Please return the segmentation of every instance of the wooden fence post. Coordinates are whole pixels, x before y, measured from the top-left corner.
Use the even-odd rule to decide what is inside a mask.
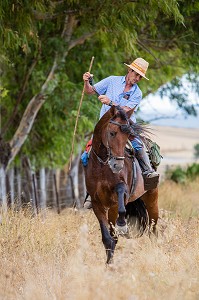
[[[7,211],[5,210],[7,210],[7,206],[6,191],[6,178],[5,171],[3,167],[1,167],[0,170],[0,200],[3,210]]]
[[[21,208],[22,201],[21,200],[21,187],[22,183],[21,180],[21,176],[20,172],[18,168],[16,168],[17,185],[17,205],[16,203],[17,209],[20,208]]]
[[[10,191],[9,190],[10,197],[11,207],[14,208],[14,168],[11,168],[8,172],[8,176]]]
[[[35,174],[33,172],[32,177],[33,184],[34,196],[35,200],[36,214],[40,213],[39,212],[38,207],[38,200],[36,186],[35,178]]]
[[[57,187],[56,177],[55,173],[53,174],[54,180],[55,191],[56,199],[57,213],[60,214],[60,210],[59,197]]]
[[[40,196],[40,200],[41,206],[42,208],[46,208],[46,183],[45,168],[41,168],[39,172],[40,176],[39,181],[40,179],[40,192],[41,190]]]

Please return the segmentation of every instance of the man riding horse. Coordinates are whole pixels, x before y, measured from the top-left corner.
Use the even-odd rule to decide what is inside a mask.
[[[100,101],[103,104],[100,113],[100,118],[109,110],[112,105],[121,106],[124,111],[127,112],[135,107],[134,113],[136,111],[139,105],[142,98],[142,93],[140,89],[137,84],[142,78],[149,80],[145,75],[149,65],[149,63],[142,58],[137,58],[130,64],[123,63],[128,67],[128,71],[126,76],[110,76],[91,86],[90,80],[93,76],[89,72],[83,73],[83,78],[85,85],[85,92],[88,94],[97,94]],[[142,170],[143,175],[149,178],[159,177],[158,173],[152,169],[149,158],[146,152],[143,144],[141,140],[137,137],[131,142],[135,151],[135,155],[139,163]],[[133,113],[131,117],[132,122],[136,122],[135,114]],[[90,203],[85,203],[85,207],[88,208],[90,207]],[[83,156],[87,155],[86,151]]]

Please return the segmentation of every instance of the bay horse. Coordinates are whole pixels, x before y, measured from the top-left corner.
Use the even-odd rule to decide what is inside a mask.
[[[156,226],[158,218],[158,188],[146,191],[144,188],[144,182],[141,170],[139,164],[134,155],[130,155],[126,148],[127,141],[130,136],[134,137],[141,132],[144,133],[144,127],[137,124],[132,125],[130,121],[130,117],[134,110],[134,108],[126,112],[120,106],[112,106],[103,116],[98,122],[95,127],[93,136],[92,147],[89,158],[88,164],[85,168],[85,178],[87,190],[91,197],[92,208],[100,224],[102,239],[106,251],[107,259],[106,263],[112,263],[114,251],[118,238],[115,229],[120,230],[125,233],[127,232],[127,225],[126,216],[129,215],[139,216],[140,221],[138,226],[146,226],[148,216],[149,226],[153,223],[153,231],[156,232]],[[134,165],[134,173],[132,171]]]

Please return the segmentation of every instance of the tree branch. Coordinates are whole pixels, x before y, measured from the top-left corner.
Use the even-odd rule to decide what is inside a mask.
[[[25,76],[21,90],[19,94],[14,108],[12,113],[10,117],[4,126],[2,130],[2,136],[4,136],[7,130],[10,126],[14,119],[17,113],[19,105],[21,102],[25,92],[29,79],[38,61],[41,51],[41,47],[40,45],[39,50],[37,56],[36,56],[27,72]]]
[[[59,17],[65,15],[72,15],[77,14],[80,12],[76,9],[74,10],[69,10],[65,11],[64,9],[61,13],[53,13],[55,14],[47,13],[42,13],[35,10],[32,10],[32,13],[35,19],[38,20],[51,20]]]
[[[18,128],[11,141],[10,142],[11,151],[11,155],[7,164],[7,168],[12,161],[16,156],[27,138],[28,135],[31,130],[36,117],[39,110],[43,104],[45,100],[42,94],[38,94],[32,98],[27,107],[23,115],[22,119]]]
[[[94,32],[89,32],[76,39],[71,41],[68,46],[68,51],[75,47],[75,46],[83,44],[87,39],[93,36],[96,32],[97,31],[92,31]]]
[[[142,43],[138,38],[137,41],[138,45],[139,45],[150,54],[151,54],[156,61],[161,64],[161,63],[157,57],[156,59],[156,56]]]
[[[50,81],[53,80],[54,74],[58,66],[58,53],[56,53],[51,69],[45,81],[41,87],[40,92],[32,98],[27,107],[22,117],[21,121],[17,130],[10,142],[11,150],[11,155],[8,161],[6,168],[8,168],[10,164],[17,155],[28,136],[33,126],[36,117],[40,109],[45,101],[45,94],[47,91]],[[69,49],[69,44],[71,49],[77,45],[84,42],[92,34],[87,34],[74,41],[70,43],[74,27],[76,24],[76,20],[74,16],[66,16],[64,27],[61,35],[64,40],[68,43],[68,49],[64,52],[62,61],[68,53]]]

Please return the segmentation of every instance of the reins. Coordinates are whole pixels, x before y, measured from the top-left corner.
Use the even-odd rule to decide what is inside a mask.
[[[93,146],[91,150],[93,153],[94,153],[98,160],[98,161],[104,165],[107,165],[110,158],[110,157],[109,153],[108,156],[106,160],[107,161],[103,161],[97,154],[93,148]]]

